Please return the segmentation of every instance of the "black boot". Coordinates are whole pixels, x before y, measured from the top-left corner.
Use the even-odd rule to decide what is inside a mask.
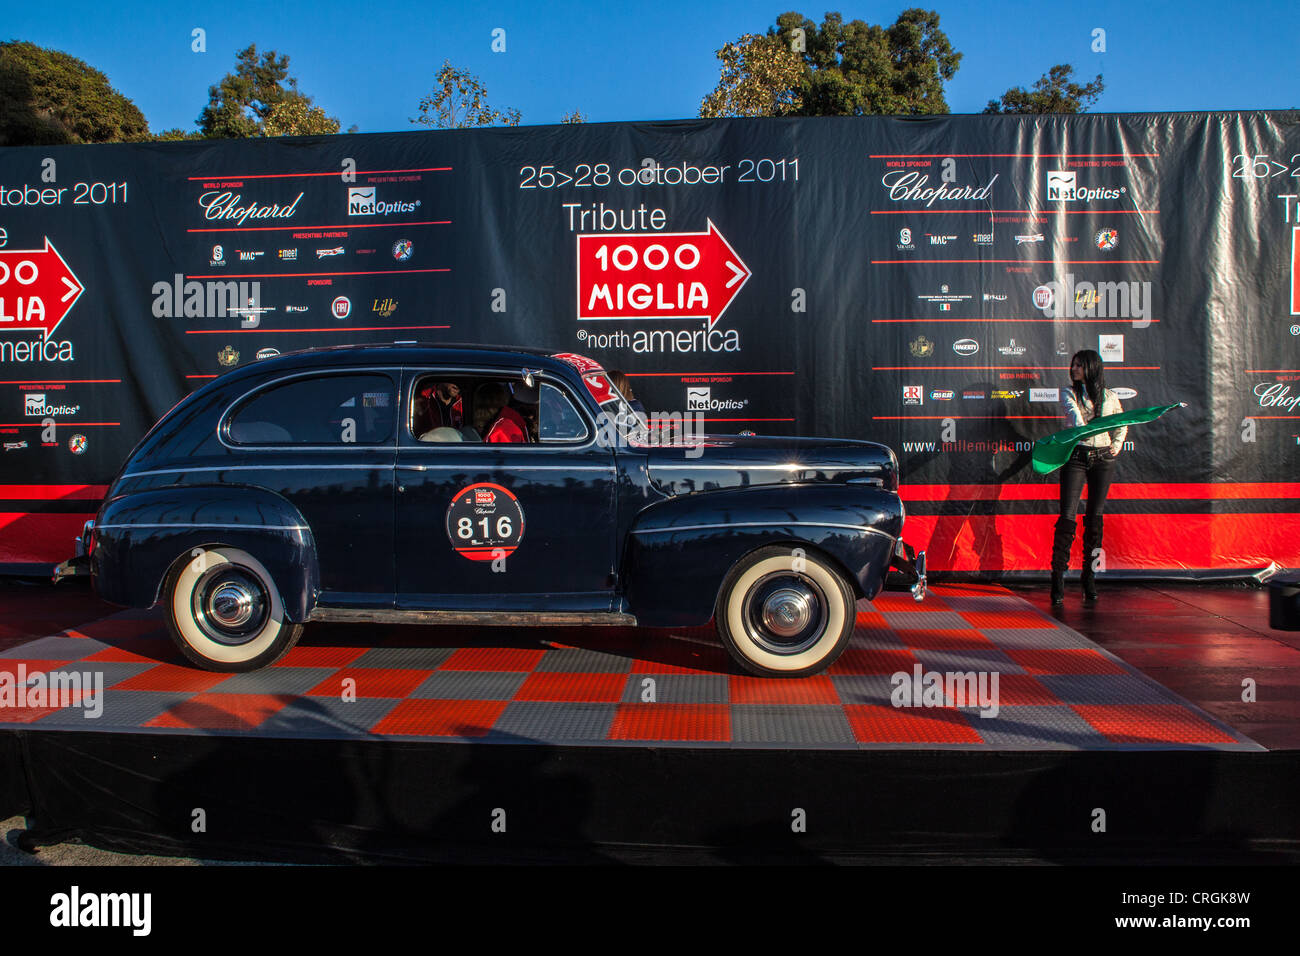
[[[1089,602],[1095,602],[1098,597],[1095,580],[1094,562],[1099,559],[1103,536],[1102,515],[1092,517],[1085,517],[1083,537],[1084,561],[1081,582],[1085,598]]]
[[[1068,567],[1069,555],[1075,532],[1075,520],[1061,517],[1056,524],[1053,541],[1051,572],[1051,603],[1055,608],[1064,605],[1064,573]]]

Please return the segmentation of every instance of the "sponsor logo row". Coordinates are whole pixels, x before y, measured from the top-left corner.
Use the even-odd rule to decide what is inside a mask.
[[[1036,286],[1024,304],[1030,304],[1048,318],[1115,318],[1132,320],[1139,328],[1149,324],[1152,312],[1152,283],[1148,281],[1090,281],[1076,278],[1075,274],[1069,274],[1062,280],[1052,280]],[[942,312],[951,312],[954,306],[963,307],[977,300],[974,293],[955,291],[949,283],[940,284],[938,291],[919,294],[914,298]],[[1009,293],[998,291],[980,293],[979,301],[1003,303],[1013,301]]]
[[[945,402],[957,400],[959,394],[961,400],[1012,400],[1027,397],[1030,403],[1060,403],[1064,389],[1052,387],[1050,388],[1005,389],[965,388],[959,390],[944,388],[928,388],[928,394],[930,402]],[[927,388],[921,385],[903,385],[902,390],[902,405],[920,406],[925,403]],[[1121,400],[1135,398],[1138,393],[1133,388],[1119,387],[1111,389]]]
[[[903,226],[897,233],[895,249],[901,252],[911,252],[930,246],[948,247],[965,243],[981,247],[993,246],[995,242],[995,232],[977,232],[960,234],[931,232],[917,232],[910,226]],[[1119,246],[1119,230],[1113,227],[1108,226],[1095,230],[1090,230],[1084,234],[1057,237],[1064,242],[1087,241],[1099,251],[1105,253],[1115,252]],[[1027,247],[1031,252],[1047,240],[1043,232],[1027,231],[1019,233],[1012,233],[1011,237],[1017,247]]]
[[[300,251],[304,259],[313,256],[318,261],[344,255],[347,250],[344,245],[322,246],[303,250],[298,246],[268,250],[258,249],[228,248],[220,243],[211,247],[209,262],[210,267],[224,267],[233,262],[256,262],[269,255],[283,262],[299,262]],[[389,252],[395,262],[408,262],[414,254],[413,240],[399,239],[391,245]],[[357,255],[375,254],[378,249],[357,247],[352,250]]]
[[[1122,362],[1124,358],[1124,334],[1103,334],[1098,336],[1098,352],[1105,362]],[[924,335],[920,335],[909,342],[909,351],[915,358],[928,358],[934,355],[938,344]],[[974,338],[966,337],[955,340],[951,346],[952,352],[963,357],[971,357],[981,353],[981,343]],[[1005,345],[993,346],[997,353],[1004,358],[1018,358],[1025,355],[1028,350],[1027,346],[1018,343],[1015,338],[1010,338]],[[1070,354],[1065,342],[1059,342],[1055,350],[1057,356],[1065,356]]]

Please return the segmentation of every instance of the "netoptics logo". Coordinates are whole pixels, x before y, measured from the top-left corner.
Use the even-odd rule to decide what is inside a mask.
[[[688,387],[686,391],[687,405],[687,411],[707,410],[711,399],[711,387]]]
[[[1126,186],[1114,187],[1097,187],[1089,188],[1078,185],[1077,172],[1068,170],[1053,170],[1047,172],[1047,202],[1090,202],[1098,200],[1108,200],[1119,199],[1127,190]]]
[[[366,187],[348,187],[348,216],[367,215],[389,215],[395,213],[414,212],[421,204],[421,200],[388,202],[380,202],[377,195],[377,187],[370,186]]]
[[[32,417],[70,416],[78,414],[80,410],[80,405],[51,405],[46,403],[46,393],[26,393],[25,398],[25,416]]]

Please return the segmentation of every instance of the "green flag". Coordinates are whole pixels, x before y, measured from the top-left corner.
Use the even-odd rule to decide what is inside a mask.
[[[1153,406],[1095,418],[1084,425],[1064,429],[1036,441],[1032,453],[1032,464],[1035,471],[1041,474],[1049,474],[1058,469],[1068,461],[1077,443],[1082,439],[1121,427],[1147,423],[1155,420],[1173,408],[1186,407],[1186,402],[1161,406]]]

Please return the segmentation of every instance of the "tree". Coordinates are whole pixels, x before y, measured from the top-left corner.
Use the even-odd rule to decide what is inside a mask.
[[[575,109],[561,118],[561,124],[581,124],[587,122],[587,117],[578,110]]]
[[[990,100],[983,113],[987,114],[1000,113],[1027,114],[1058,113],[1076,113],[1085,112],[1093,105],[1104,89],[1102,75],[1098,75],[1093,82],[1082,87],[1070,81],[1075,69],[1070,65],[1060,64],[1053,67],[1034,84],[1033,92],[1029,92],[1020,87],[1012,88],[1002,95],[1001,100]]]
[[[522,115],[517,109],[494,110],[488,107],[486,100],[487,93],[479,78],[464,70],[454,68],[445,60],[435,77],[435,87],[431,93],[420,100],[418,107],[420,115],[409,121],[440,129],[451,129],[494,126],[499,122],[505,126],[518,126]]]
[[[802,59],[780,37],[746,34],[736,41],[725,44],[716,54],[722,65],[719,86],[702,101],[700,117],[748,116],[778,116],[792,113],[802,106],[801,86],[805,68]]]
[[[135,141],[146,139],[149,132],[145,117],[132,101],[112,87],[103,73],[69,54],[40,47],[27,41],[0,42],[0,146],[49,145]]]
[[[271,110],[263,123],[263,136],[278,136],[330,135],[339,133],[340,123],[338,119],[327,116],[321,107],[310,107],[302,99],[290,99],[277,104]]]
[[[781,13],[774,28],[768,28],[766,45],[744,38],[717,51],[723,66],[718,87],[702,104],[701,115],[827,115],[936,114],[948,112],[942,86],[954,76],[963,55],[953,50],[935,12],[914,8],[903,11],[892,26],[871,25],[857,19],[846,24],[839,13],[826,13],[820,27],[797,12]],[[777,53],[779,47],[790,51],[801,64],[796,81],[789,59]]]
[[[205,138],[248,138],[269,135],[289,135],[281,132],[268,132],[265,122],[280,107],[279,119],[271,127],[277,130],[291,125],[291,117],[306,117],[314,127],[310,132],[338,132],[338,119],[325,116],[323,110],[311,107],[312,99],[298,89],[297,80],[288,74],[289,57],[270,50],[258,57],[256,44],[238,52],[235,72],[227,74],[218,85],[209,87],[209,102],[198,118],[198,127]]]

